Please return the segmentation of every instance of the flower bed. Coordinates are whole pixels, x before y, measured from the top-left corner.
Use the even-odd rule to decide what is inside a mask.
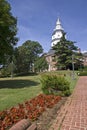
[[[36,97],[28,101],[26,101],[22,104],[20,104],[16,107],[12,107],[11,109],[0,112],[0,130],[4,130],[11,127],[14,124],[18,122],[22,119],[26,119],[28,118],[32,121],[36,120],[42,113],[43,112],[48,108],[52,108],[61,98],[60,96],[48,95],[41,94]]]

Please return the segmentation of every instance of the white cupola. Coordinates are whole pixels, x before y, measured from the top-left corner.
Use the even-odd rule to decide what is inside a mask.
[[[51,47],[52,47],[58,43],[63,35],[64,31],[64,28],[63,30],[59,17],[56,23],[56,26],[53,32],[52,37]]]

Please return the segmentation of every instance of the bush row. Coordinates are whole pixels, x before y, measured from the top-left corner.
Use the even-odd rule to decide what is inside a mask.
[[[79,72],[79,76],[87,76],[87,71],[82,71],[84,72]]]

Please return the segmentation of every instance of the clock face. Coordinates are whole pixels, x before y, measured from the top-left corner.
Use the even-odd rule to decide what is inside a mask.
[[[57,32],[57,37],[60,38],[62,37],[62,33],[60,31],[58,34]]]
[[[62,36],[62,32],[57,32],[52,36],[52,40],[58,38],[60,39]]]

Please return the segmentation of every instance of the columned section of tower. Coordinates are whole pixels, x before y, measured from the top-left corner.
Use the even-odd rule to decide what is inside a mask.
[[[63,30],[59,17],[56,23],[56,26],[53,32],[52,37],[51,47],[52,47],[58,43],[63,35],[64,31],[64,28]]]

